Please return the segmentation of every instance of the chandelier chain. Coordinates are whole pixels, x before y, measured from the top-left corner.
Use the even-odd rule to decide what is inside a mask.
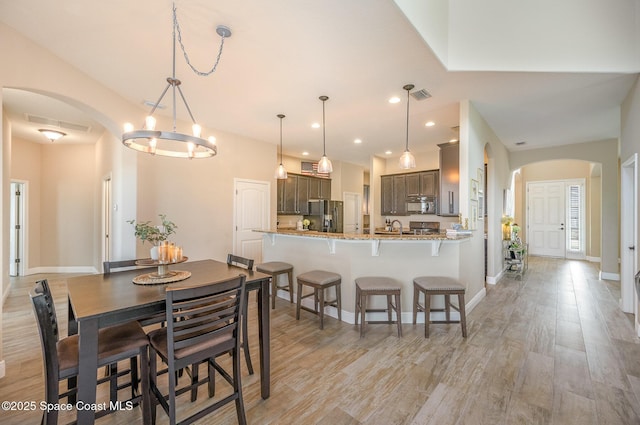
[[[193,71],[195,73],[200,76],[206,76],[210,75],[215,72],[220,60],[224,46],[225,36],[221,34],[221,41],[219,51],[215,62],[210,70],[205,72],[199,70],[194,67],[191,63],[188,55],[184,45],[182,41],[181,30],[180,26],[178,22],[176,8],[174,3],[173,14],[174,26],[177,32],[177,38],[182,51],[186,62]]]

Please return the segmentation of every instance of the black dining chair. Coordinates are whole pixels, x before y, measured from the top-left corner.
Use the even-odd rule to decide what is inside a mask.
[[[215,397],[215,372],[217,371],[232,387],[232,394],[208,404],[200,410],[181,420],[179,424],[189,424],[213,412],[230,402],[235,401],[238,423],[246,424],[242,393],[239,352],[240,348],[239,327],[241,315],[245,304],[245,275],[197,287],[167,287],[166,292],[166,327],[149,333],[151,351],[150,362],[150,386],[152,395],[151,408],[151,423],[155,423],[157,406],[160,405],[169,417],[169,423],[173,425],[177,424],[177,397],[187,392],[193,392],[199,385],[208,384],[209,397]],[[209,367],[207,377],[199,380],[196,366],[192,372],[196,379],[188,385],[179,387],[176,372],[191,365],[198,365],[205,361]],[[158,357],[168,365],[168,394],[164,394],[158,383]],[[216,358],[225,353],[232,353],[232,372],[230,373],[221,367]]]
[[[116,403],[118,390],[131,386],[131,402],[138,404],[142,401],[143,415],[146,423],[150,416],[148,364],[148,338],[138,322],[132,322],[100,329],[98,337],[98,367],[111,366],[112,373],[99,380],[98,385],[109,381],[110,387],[109,395],[111,404]],[[45,378],[45,403],[56,404],[61,400],[76,394],[77,388],[70,388],[60,395],[59,381],[77,377],[79,357],[79,335],[71,335],[65,338],[60,338],[55,307],[47,279],[37,282],[30,295],[40,334]],[[125,372],[117,373],[116,362],[130,359],[130,379],[128,383],[118,387],[118,378]],[[53,409],[50,411],[44,410],[41,423],[48,425],[58,424],[58,411]],[[140,357],[141,391],[138,395],[138,355]],[[113,411],[109,409],[96,411],[97,418]]]
[[[107,261],[103,262],[103,273],[106,275],[116,271],[127,270],[137,267],[150,267],[147,265],[140,266],[140,259],[134,259],[130,260]],[[161,314],[156,314],[143,319],[139,319],[140,324],[144,327],[160,324],[162,327],[164,324],[165,317],[164,313],[159,313]]]
[[[242,327],[241,346],[242,346],[249,375],[255,374],[252,364],[250,354],[248,338],[248,291],[246,294],[247,300],[245,303],[245,307],[241,318]],[[245,268],[252,271],[254,264],[254,260],[232,254],[228,254],[227,259],[227,264]]]

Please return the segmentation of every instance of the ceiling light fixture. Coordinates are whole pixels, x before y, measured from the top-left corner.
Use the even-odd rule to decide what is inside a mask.
[[[285,116],[284,114],[278,114],[277,116],[280,120],[280,163],[276,171],[276,176],[275,174],[276,179],[283,180],[287,179],[287,172],[283,164],[282,139],[282,121]]]
[[[415,157],[410,153],[409,148],[409,110],[410,90],[414,89],[414,84],[408,84],[402,87],[407,91],[407,105],[406,128],[406,141],[405,150],[399,159],[399,165],[401,169],[410,169],[416,167]]]
[[[434,126],[435,124],[435,122],[431,121],[429,121],[425,123],[425,126],[430,127]]]
[[[318,173],[322,173],[324,174],[331,173],[333,170],[331,161],[327,158],[326,153],[326,149],[325,126],[325,103],[329,98],[323,95],[318,98],[322,101],[323,111],[322,121],[323,137],[323,155],[321,159],[318,164]]]
[[[60,132],[62,131],[47,129],[39,129],[38,131],[42,133],[46,138],[50,140],[50,142],[53,142],[59,139],[64,136],[66,136],[66,133]]]
[[[135,150],[152,154],[164,156],[186,158],[205,158],[218,154],[214,136],[207,139],[201,138],[201,127],[195,120],[180,86],[181,82],[175,75],[176,65],[176,38],[177,38],[187,63],[195,73],[201,76],[207,76],[215,72],[221,56],[225,39],[231,36],[231,31],[228,27],[221,25],[217,26],[216,31],[221,38],[220,48],[215,62],[211,70],[204,72],[199,71],[191,64],[181,39],[181,31],[178,23],[175,2],[173,8],[173,61],[172,76],[167,78],[167,85],[158,99],[153,105],[149,114],[146,118],[144,128],[136,131],[131,123],[126,123],[122,137],[122,141],[124,145]],[[155,130],[156,119],[152,116],[156,110],[163,107],[159,104],[167,92],[172,87],[173,104],[173,131]],[[182,100],[193,123],[191,135],[177,132],[176,90]]]

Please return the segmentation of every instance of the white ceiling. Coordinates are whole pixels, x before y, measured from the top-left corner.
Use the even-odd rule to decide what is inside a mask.
[[[176,72],[194,115],[202,126],[276,144],[279,140],[278,113],[286,114],[283,126],[285,154],[298,157],[306,150],[316,159],[322,155],[322,131],[310,127],[321,120],[322,106],[319,95],[330,96],[326,104],[327,157],[369,166],[370,155],[384,156],[387,149],[396,157],[404,150],[406,115],[406,92],[401,88],[409,82],[433,95],[425,101],[410,100],[410,149],[416,153],[429,150],[455,136],[451,128],[458,125],[458,101],[470,99],[509,150],[577,143],[619,137],[620,128],[619,107],[637,76],[629,73],[475,72],[448,72],[393,0],[270,0],[181,0],[176,2],[183,40],[193,64],[204,71],[212,66],[220,43],[214,27],[222,23],[234,32],[226,42],[218,70],[209,77],[198,77],[187,67],[179,49]],[[41,0],[0,0],[0,20],[99,81],[133,103],[141,105],[140,116],[130,118],[135,123],[141,123],[148,108],[142,105],[143,100],[156,101],[171,74],[171,2],[167,0],[67,0],[60,2]],[[14,131],[40,136],[19,121],[27,113],[64,121],[86,123],[95,135],[102,131],[100,126],[70,108],[34,95],[20,96],[17,90],[3,91],[3,100],[11,115]],[[386,101],[395,94],[403,100],[394,106]],[[423,126],[429,119],[437,123],[433,128]],[[186,112],[178,108],[179,117],[186,118]],[[526,140],[524,147],[514,145]],[[358,137],[363,144],[352,143]]]

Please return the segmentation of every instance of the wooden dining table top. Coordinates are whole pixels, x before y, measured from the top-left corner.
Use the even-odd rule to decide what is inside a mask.
[[[215,260],[202,260],[177,264],[170,268],[175,271],[182,270],[191,272],[191,277],[175,283],[148,285],[133,284],[133,277],[152,271],[156,268],[141,268],[109,274],[98,274],[73,277],[68,279],[68,293],[73,312],[76,320],[81,321],[86,318],[112,315],[120,311],[124,313],[133,308],[140,309],[143,305],[156,306],[153,310],[157,310],[157,303],[164,302],[166,288],[198,286],[229,279],[241,274],[246,275],[247,290],[258,289],[260,283],[271,276],[255,271],[247,270]],[[101,326],[108,325],[104,322]]]

